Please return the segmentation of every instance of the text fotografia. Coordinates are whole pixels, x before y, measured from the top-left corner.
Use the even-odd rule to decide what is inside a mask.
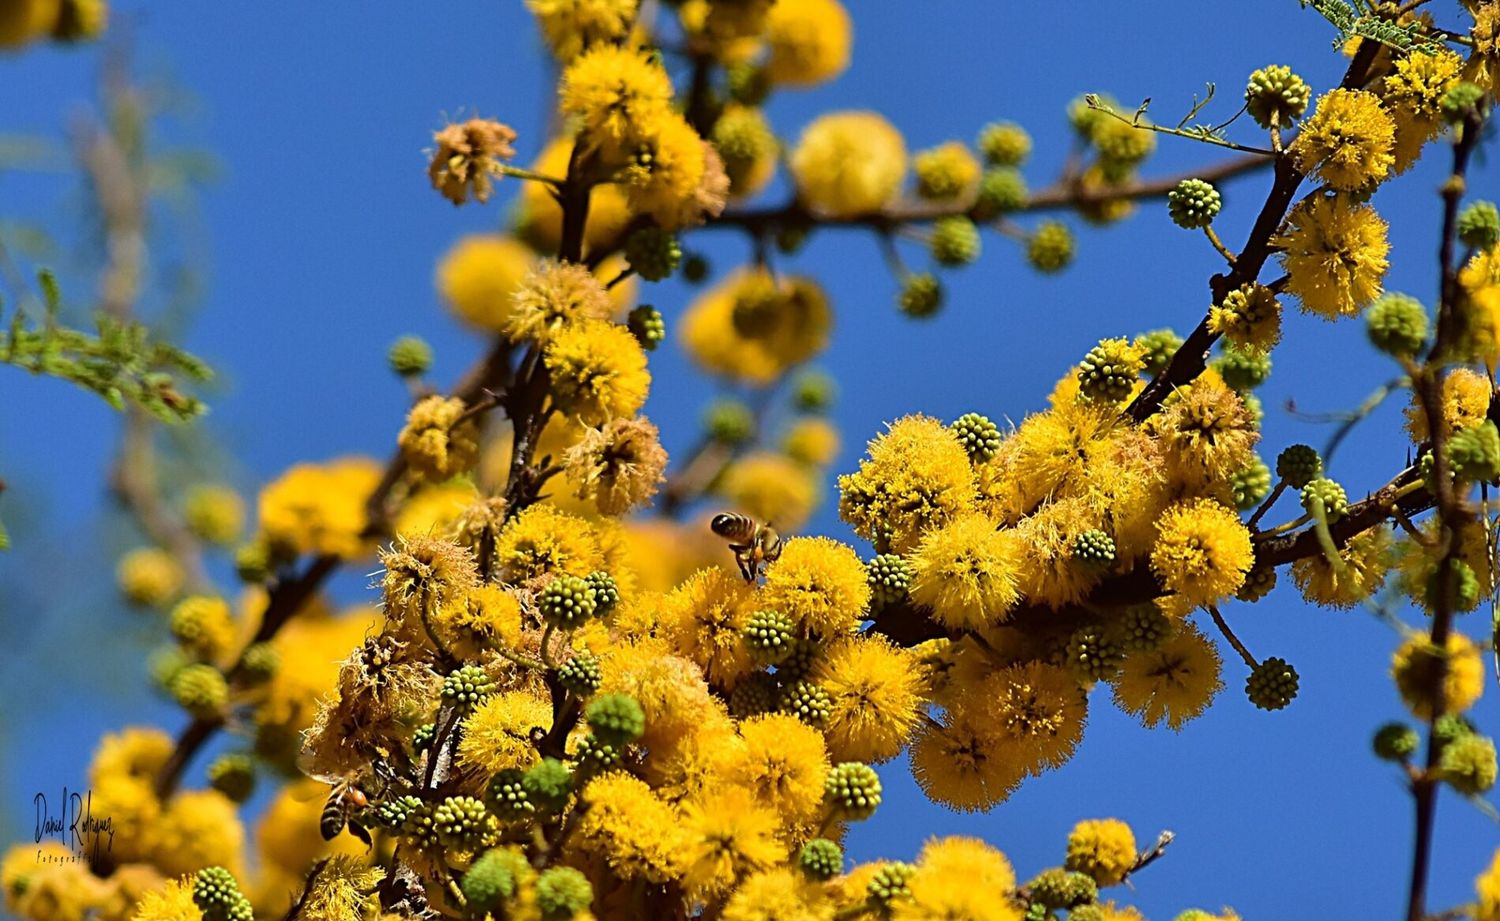
[[[44,853],[39,847],[37,861],[52,863],[89,861],[96,862],[100,854],[111,851],[114,832],[112,818],[95,816],[92,811],[92,791],[71,792],[64,786],[60,800],[50,805],[46,795],[39,791],[34,797],[36,816],[34,842],[40,845],[45,839],[54,839],[63,844],[69,853],[65,855]]]

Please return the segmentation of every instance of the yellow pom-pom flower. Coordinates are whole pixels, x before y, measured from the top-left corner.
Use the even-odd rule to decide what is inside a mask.
[[[900,188],[906,169],[906,145],[899,131],[881,116],[873,112],[852,111],[831,113],[820,117],[805,129],[791,157],[791,167],[800,196],[812,208],[833,217],[846,217],[878,211],[890,201]]]
[[[570,325],[553,335],[544,352],[544,360],[559,409],[591,425],[601,425],[611,420],[635,415],[645,401],[650,383],[646,357],[638,341],[623,327],[606,321],[592,320]]]
[[[797,537],[785,541],[780,557],[767,568],[765,585],[755,602],[767,609],[783,613],[814,634],[826,638],[834,638],[853,632],[864,615],[872,597],[865,566],[851,547],[826,537]]]
[[[464,400],[433,395],[422,399],[410,410],[404,427],[398,435],[398,445],[410,469],[432,480],[439,481],[456,476],[470,469],[478,459],[478,429],[476,420],[468,413]]]
[[[1445,649],[1436,647],[1426,635],[1415,635],[1402,644],[1392,656],[1392,674],[1402,698],[1409,710],[1420,719],[1431,719],[1440,704],[1442,713],[1463,713],[1482,695],[1485,679],[1483,660],[1476,645],[1464,635],[1454,632],[1449,635]],[[1439,671],[1444,672],[1439,683]]]
[[[782,455],[763,451],[750,453],[731,463],[716,489],[737,509],[761,521],[772,522],[778,528],[795,530],[804,525],[819,502],[819,482],[814,472]]]
[[[916,659],[909,651],[895,647],[879,636],[850,638],[832,645],[818,659],[812,676],[829,697],[831,708],[824,730],[829,755],[835,761],[883,762],[897,756],[921,719],[924,681]]]
[[[814,467],[826,467],[837,458],[840,448],[840,437],[837,428],[827,419],[811,417],[799,420],[789,429],[783,438],[782,448],[786,455],[797,462]]]
[[[679,878],[684,870],[684,832],[677,811],[658,797],[646,783],[622,771],[612,771],[591,780],[581,793],[581,801],[587,805],[577,826],[576,842],[583,852],[602,859],[616,875],[624,879],[640,878],[659,883]]]
[[[292,552],[355,558],[368,554],[371,545],[362,535],[367,523],[365,503],[380,479],[381,469],[372,458],[341,458],[326,464],[297,464],[263,489],[258,497],[258,511],[261,533],[272,546]]]
[[[677,653],[699,665],[708,681],[720,688],[731,687],[755,667],[741,632],[750,614],[751,592],[742,578],[716,567],[700,570],[660,600],[656,607],[656,617],[665,636]]]
[[[1217,376],[1205,374],[1189,385],[1178,389],[1169,398],[1162,412],[1150,421],[1150,428],[1156,435],[1165,456],[1168,474],[1174,482],[1198,493],[1221,489],[1231,476],[1250,465],[1254,457],[1253,449],[1259,438],[1256,422],[1240,395],[1223,384]]]
[[[1394,62],[1394,72],[1385,76],[1380,96],[1396,125],[1393,169],[1398,174],[1406,171],[1420,156],[1423,146],[1442,130],[1442,117],[1440,102],[1445,93],[1460,80],[1464,60],[1451,50],[1443,49],[1431,54],[1422,53],[1401,55]]]
[[[820,286],[810,278],[794,276],[775,281],[764,271],[736,272],[695,300],[681,320],[681,342],[696,364],[715,374],[761,386],[772,382],[789,369],[814,357],[827,347],[833,318],[829,304]]]
[[[1087,874],[1100,886],[1112,886],[1121,883],[1135,864],[1137,857],[1136,843],[1132,830],[1125,822],[1113,818],[1084,820],[1077,823],[1068,836],[1066,867],[1070,870]]]
[[[566,473],[577,497],[592,503],[601,515],[618,516],[649,502],[663,480],[668,458],[660,443],[658,428],[643,416],[632,419],[616,419],[599,428],[590,428],[578,442],[565,452]]]
[[[1381,527],[1357,535],[1338,553],[1343,564],[1342,572],[1330,564],[1325,555],[1319,553],[1295,562],[1292,567],[1292,574],[1304,598],[1312,603],[1334,608],[1351,608],[1361,603],[1379,589],[1390,569],[1392,540],[1389,528]]]
[[[1004,743],[1009,755],[1025,766],[1028,773],[1039,774],[1047,768],[1059,767],[1071,758],[1082,735],[1086,714],[1086,699],[1068,670],[1033,661],[1022,665],[1012,665],[988,675],[971,695],[961,695],[959,699],[973,706],[982,706],[993,725],[993,731]]]
[[[1288,217],[1285,231],[1272,240],[1281,250],[1279,258],[1289,277],[1286,290],[1297,298],[1305,310],[1331,320],[1356,314],[1379,295],[1388,264],[1389,245],[1386,224],[1370,206],[1356,203],[1344,194],[1330,197],[1318,195],[1297,204]]]
[[[1168,509],[1159,523],[1159,535],[1151,555],[1151,566],[1168,590],[1182,595],[1193,604],[1208,605],[1234,594],[1240,587],[1254,561],[1250,533],[1234,512],[1211,499],[1196,499],[1179,503]]]
[[[825,748],[820,733],[793,715],[771,714],[751,718],[739,724],[743,745],[731,755],[726,771],[731,784],[749,790],[755,801],[779,816],[786,829],[795,830],[813,823],[820,813],[828,764]]]
[[[785,86],[808,87],[833,79],[845,71],[850,63],[852,40],[852,24],[849,14],[838,0],[801,0],[791,3],[775,3],[766,17],[765,36],[769,56],[765,66],[766,74],[773,83]]]
[[[462,321],[477,329],[488,332],[499,332],[512,311],[512,297],[535,258],[531,250],[512,237],[496,234],[477,234],[464,237],[452,246],[438,263],[435,275],[435,285],[441,298]]]
[[[1000,530],[994,521],[983,515],[967,514],[929,532],[916,549],[911,561],[914,577],[910,589],[912,598],[931,609],[933,618],[952,629],[976,629],[1002,622],[1019,599],[1017,577],[1022,550],[1014,533]]]
[[[942,921],[946,919],[962,918],[971,921],[1021,921],[1022,910],[1006,896],[1016,887],[1014,871],[1004,854],[977,838],[954,836],[927,841],[919,854],[915,872],[907,883],[912,898],[895,900],[891,907],[893,921]]]
[[[581,129],[588,142],[610,163],[622,163],[634,152],[647,126],[667,117],[673,90],[670,80],[660,64],[641,51],[611,44],[602,44],[591,48],[569,64],[563,73],[560,88],[560,107],[564,113],[578,118]]]
[[[552,709],[549,702],[527,691],[508,691],[489,695],[464,721],[464,732],[458,747],[458,760],[465,765],[491,775],[508,768],[527,768],[536,761],[537,754],[530,735],[533,729],[550,730],[552,723]]]
[[[154,607],[166,604],[181,591],[186,575],[178,561],[166,550],[153,547],[143,547],[131,551],[122,556],[116,567],[116,580],[121,592],[127,600],[134,604]]]
[[[1442,415],[1449,434],[1461,429],[1477,425],[1486,419],[1492,396],[1492,389],[1486,376],[1469,368],[1455,368],[1444,377],[1441,393],[1442,401]],[[1409,406],[1405,412],[1407,432],[1414,444],[1420,444],[1431,437],[1426,415],[1417,397],[1413,395]]]
[[[746,789],[726,787],[683,804],[684,859],[686,866],[684,882],[692,898],[709,899],[723,895],[740,879],[775,865],[784,858],[784,848],[777,839],[779,824],[776,816],[754,800]]]
[[[539,264],[524,277],[511,296],[511,308],[500,329],[514,341],[529,341],[546,345],[558,330],[589,319],[608,319],[614,311],[608,295],[598,278],[583,265],[546,260]]]
[[[670,229],[699,223],[703,211],[714,211],[714,207],[699,194],[710,175],[711,166],[715,166],[723,180],[723,195],[728,193],[728,179],[716,152],[712,164],[708,154],[713,150],[681,115],[670,112],[656,117],[634,151],[624,174],[625,185],[630,206],[637,213],[651,215],[660,226]],[[720,198],[716,207],[721,209],[724,201]]]
[[[1180,730],[1185,723],[1201,714],[1222,687],[1220,656],[1212,644],[1191,623],[1180,623],[1171,638],[1156,650],[1148,652],[1132,652],[1125,657],[1114,685],[1114,700],[1121,709],[1137,716],[1150,729],[1164,721],[1174,730]]]
[[[514,518],[501,533],[496,543],[496,556],[502,576],[508,582],[520,584],[544,575],[564,574],[581,578],[603,567],[603,556],[594,531],[585,521],[544,504],[529,506]]]
[[[144,894],[131,915],[131,921],[202,921],[203,915],[193,899],[193,882],[191,878],[168,881],[165,885]]]
[[[167,876],[185,875],[215,864],[235,872],[241,867],[244,832],[234,803],[216,789],[181,792],[166,803],[152,834],[154,842],[150,861]]]
[[[917,415],[900,418],[869,444],[867,458],[860,463],[859,472],[839,477],[840,515],[861,536],[878,543],[889,543],[890,552],[905,553],[915,548],[927,530],[941,525],[968,507],[976,495],[975,473],[966,451],[951,428],[930,417]]]
[[[941,201],[963,200],[970,196],[978,185],[982,169],[977,157],[961,141],[952,141],[918,153],[912,158],[918,194],[927,199]]]
[[[639,0],[526,0],[526,6],[536,18],[542,33],[557,58],[563,61],[571,60],[584,49],[616,42],[626,37],[636,17]]]
[[[1375,94],[1362,90],[1335,88],[1319,98],[1315,113],[1306,121],[1292,149],[1302,173],[1314,173],[1326,184],[1342,191],[1352,191],[1371,186],[1387,177],[1394,162],[1395,124]]]
[[[1500,921],[1500,849],[1497,849],[1489,867],[1476,878],[1475,883],[1477,902],[1476,921]]]
[[[721,917],[722,921],[834,921],[836,906],[827,896],[822,888],[808,880],[806,876],[787,866],[779,866],[750,876],[735,891],[724,907]]]
[[[913,775],[927,796],[933,801],[961,811],[983,811],[1006,799],[1027,774],[1027,765],[1007,750],[1004,737],[996,733],[987,715],[977,713],[968,708],[949,708],[937,723],[923,722],[909,751]]]

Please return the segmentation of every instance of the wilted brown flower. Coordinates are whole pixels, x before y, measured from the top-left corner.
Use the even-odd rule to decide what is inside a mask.
[[[518,135],[512,128],[496,121],[476,118],[462,123],[451,124],[434,134],[436,145],[428,171],[433,187],[456,205],[465,204],[470,194],[481,203],[487,202],[492,190],[492,175],[498,172],[498,161],[513,158],[517,152],[511,145]]]

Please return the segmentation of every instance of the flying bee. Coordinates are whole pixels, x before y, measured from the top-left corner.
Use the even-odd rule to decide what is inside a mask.
[[[366,794],[350,780],[342,779],[334,783],[320,815],[319,830],[324,840],[330,841],[337,837],[347,825],[352,833],[368,845],[370,841],[368,833],[355,815],[369,806],[369,800]]]
[[[779,558],[782,550],[782,540],[778,533],[769,524],[763,525],[747,515],[728,513],[720,513],[711,520],[710,527],[715,534],[730,541],[729,547],[734,553],[736,562],[746,582],[754,582],[764,567]]]

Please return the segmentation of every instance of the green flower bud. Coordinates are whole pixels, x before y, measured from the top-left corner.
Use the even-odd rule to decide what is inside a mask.
[[[627,328],[646,351],[653,351],[666,339],[666,329],[663,316],[653,305],[645,304],[632,309],[627,318]]]
[[[822,413],[830,409],[834,402],[837,392],[837,385],[833,378],[823,372],[816,370],[807,370],[798,374],[793,383],[793,405],[798,411],[810,413]]]
[[[1021,165],[1030,153],[1032,146],[1032,139],[1024,127],[1012,122],[995,122],[987,125],[982,129],[978,139],[978,147],[988,163],[998,166],[1016,167]]]
[[[589,703],[584,712],[586,722],[593,731],[604,743],[617,747],[622,747],[640,738],[645,728],[645,716],[640,704],[630,695],[619,693],[598,695]]]
[[[1097,902],[1098,887],[1096,881],[1086,874],[1061,868],[1051,868],[1041,873],[1027,884],[1033,904],[1041,904],[1050,909],[1070,909],[1075,906]]]
[[[1046,273],[1055,273],[1067,267],[1072,261],[1074,254],[1074,243],[1072,233],[1064,223],[1052,221],[1047,221],[1040,224],[1028,239],[1027,250],[1027,261],[1037,270]]]
[[[606,571],[600,570],[590,573],[585,579],[593,595],[596,607],[595,615],[602,618],[607,617],[611,614],[619,602],[620,598],[617,583],[611,574]]]
[[[1497,777],[1496,749],[1493,740],[1487,737],[1471,734],[1457,739],[1443,747],[1440,757],[1439,770],[1441,778],[1461,794],[1468,796],[1482,795],[1494,787]]]
[[[1474,570],[1464,561],[1457,559],[1450,560],[1448,587],[1448,600],[1451,610],[1456,611],[1470,610],[1477,605],[1479,597],[1479,583]],[[1424,594],[1425,604],[1429,610],[1436,610],[1439,584],[1439,572],[1435,569],[1427,581]]]
[[[1026,204],[1029,192],[1026,182],[1019,170],[1009,167],[1000,166],[990,168],[983,173],[971,213],[975,220],[985,222],[993,220],[1001,215],[1019,210]]]
[[[935,315],[942,306],[943,300],[943,289],[938,279],[930,273],[921,273],[905,275],[898,298],[898,303],[903,313],[913,318],[924,319]]]
[[[1090,529],[1077,536],[1072,549],[1072,557],[1086,564],[1103,567],[1113,564],[1116,559],[1116,546],[1112,538],[1105,532],[1099,529]]]
[[[1248,603],[1252,603],[1259,600],[1269,594],[1275,587],[1277,583],[1277,574],[1275,569],[1271,567],[1266,567],[1251,570],[1235,597],[1239,600]]]
[[[432,723],[427,723],[414,730],[412,740],[412,748],[415,753],[420,753],[428,750],[434,741],[436,733],[436,725]]]
[[[468,907],[476,913],[497,911],[504,901],[515,893],[516,883],[512,861],[508,855],[498,850],[491,850],[475,861],[463,875],[460,886]]]
[[[765,672],[756,672],[737,683],[729,695],[728,704],[731,715],[741,720],[754,716],[774,711],[779,692],[774,678]]]
[[[558,680],[566,690],[580,698],[587,698],[596,692],[602,684],[603,676],[599,658],[586,650],[578,653],[558,667]]]
[[[869,765],[858,762],[844,762],[833,767],[825,778],[825,798],[842,817],[858,820],[866,819],[872,815],[881,802],[882,790],[878,775]]]
[[[709,435],[716,441],[732,447],[748,443],[754,436],[756,427],[754,414],[750,408],[740,401],[726,398],[715,401],[708,409],[705,421]]]
[[[1123,339],[1105,339],[1090,350],[1081,363],[1078,373],[1080,394],[1089,400],[1111,403],[1119,403],[1127,399],[1138,380],[1143,363],[1139,354]]]
[[[1470,204],[1459,214],[1456,227],[1458,239],[1466,246],[1478,249],[1487,249],[1496,245],[1500,240],[1500,212],[1492,201],[1478,201]]]
[[[471,851],[492,845],[498,836],[498,824],[494,816],[489,813],[482,801],[470,796],[449,796],[433,810],[433,824],[440,843],[446,847],[462,851]]]
[[[1439,106],[1444,119],[1451,124],[1462,122],[1468,118],[1469,114],[1480,110],[1487,95],[1484,89],[1468,81],[1461,81],[1446,91],[1439,101]]]
[[[815,682],[802,678],[789,683],[783,690],[780,696],[778,710],[797,717],[804,722],[816,728],[821,728],[826,724],[832,710],[832,701],[826,690]]]
[[[1242,348],[1227,346],[1221,355],[1211,365],[1220,375],[1228,386],[1237,391],[1247,391],[1264,383],[1271,371],[1272,363],[1268,353],[1254,348]]]
[[[1343,517],[1348,508],[1347,496],[1343,487],[1334,480],[1324,477],[1320,477],[1307,483],[1301,490],[1301,502],[1305,511],[1313,515],[1315,500],[1321,504],[1329,524]]]
[[[624,243],[624,255],[627,262],[637,275],[649,282],[656,282],[671,276],[677,270],[682,258],[682,250],[676,235],[659,227],[652,226],[641,228],[631,233]]]
[[[559,866],[550,868],[542,872],[536,883],[537,904],[544,921],[568,921],[589,907],[593,898],[592,886],[582,872],[572,867]]]
[[[1081,680],[1092,682],[1108,680],[1117,672],[1125,654],[1125,648],[1119,641],[1111,637],[1101,627],[1087,626],[1074,630],[1069,639],[1066,652],[1068,665]]]
[[[1472,482],[1492,482],[1500,477],[1500,432],[1493,421],[1487,419],[1479,424],[1455,432],[1447,443],[1447,448],[1450,468],[1457,479]]]
[[[280,653],[270,642],[254,643],[246,648],[241,658],[240,664],[241,676],[247,684],[259,684],[270,680],[280,668]]]
[[[1322,475],[1323,467],[1322,460],[1316,449],[1304,444],[1294,444],[1283,450],[1278,456],[1276,463],[1276,475],[1290,487],[1299,490],[1315,479]]]
[[[897,899],[911,898],[911,894],[908,883],[917,868],[910,863],[900,862],[891,862],[882,865],[868,883],[867,890],[869,897],[881,906],[887,906]]]
[[[215,759],[209,766],[207,770],[210,785],[236,803],[243,803],[250,797],[254,790],[256,775],[253,761],[250,756],[238,753],[226,753]]]
[[[173,644],[163,646],[152,652],[148,662],[148,671],[156,687],[170,695],[171,683],[179,671],[194,661],[180,646]]]
[[[1393,357],[1413,357],[1424,347],[1428,331],[1428,315],[1420,301],[1403,294],[1388,292],[1379,297],[1367,311],[1367,332],[1370,342],[1377,348]]]
[[[543,621],[550,625],[565,629],[577,629],[596,614],[597,607],[592,588],[585,579],[566,575],[557,575],[546,587],[540,596],[539,609]]]
[[[970,218],[960,215],[952,215],[937,219],[933,224],[929,246],[934,260],[941,265],[952,267],[966,266],[972,263],[979,257],[981,250],[981,238],[978,228]]]
[[[837,843],[825,838],[815,838],[804,844],[799,853],[798,862],[800,869],[810,878],[816,881],[825,881],[839,875],[843,868],[843,852]]]
[[[1262,403],[1253,392],[1241,392],[1239,395],[1242,403],[1251,417],[1253,426],[1258,429],[1264,423],[1264,411]]]
[[[1210,226],[1222,206],[1221,196],[1213,185],[1201,179],[1184,179],[1167,195],[1169,214],[1174,224],[1184,229],[1200,229]]]
[[[971,460],[979,464],[987,463],[998,453],[1002,440],[998,427],[986,416],[976,413],[966,413],[953,423],[950,427],[963,445]]]
[[[1245,93],[1247,109],[1252,118],[1263,128],[1270,128],[1274,123],[1284,128],[1304,114],[1311,99],[1311,90],[1308,84],[1286,66],[1280,65],[1271,65],[1255,71],[1250,75]]]
[[[589,735],[579,740],[572,757],[578,774],[583,782],[611,768],[616,767],[621,763],[622,753],[620,747],[603,742],[595,735]]]
[[[762,610],[751,614],[742,631],[745,642],[756,660],[765,664],[774,665],[784,661],[791,653],[797,638],[797,622],[782,612]]]
[[[253,921],[254,913],[249,901],[241,891],[233,875],[226,869],[220,866],[211,866],[198,871],[193,880],[192,899],[202,914],[205,921]]]
[[[456,669],[445,677],[441,689],[441,697],[444,704],[455,708],[462,713],[469,713],[494,691],[494,682],[481,667],[474,665],[465,665]]]
[[[1434,741],[1441,747],[1475,732],[1475,728],[1462,714],[1445,714],[1434,722],[1432,729]]]
[[[522,786],[531,802],[541,809],[555,813],[566,807],[570,795],[572,775],[568,767],[559,760],[549,757],[534,765],[523,775]]]
[[[424,374],[430,369],[433,359],[432,347],[421,337],[409,335],[398,339],[390,346],[387,357],[389,365],[396,374],[402,377],[418,377]]]
[[[742,106],[725,109],[716,122],[710,137],[722,158],[726,174],[730,180],[731,194],[742,195],[757,178],[758,169],[775,157],[778,147],[776,137],[766,116],[760,108]]]
[[[228,701],[229,689],[223,674],[215,666],[204,664],[188,664],[176,672],[168,689],[174,700],[192,715],[202,718],[210,718],[219,714]]]
[[[1174,355],[1185,341],[1171,329],[1160,329],[1140,334],[1132,344],[1141,352],[1144,365],[1144,373],[1153,377],[1165,370]]]
[[[515,768],[509,768],[501,771],[492,777],[487,786],[486,793],[486,803],[500,818],[510,820],[522,820],[530,818],[535,812],[535,807],[531,802],[523,783],[524,772]]]
[[[1374,753],[1381,759],[1391,761],[1407,761],[1420,747],[1420,737],[1416,730],[1400,722],[1393,722],[1384,725],[1377,730],[1373,740]]]
[[[1146,602],[1128,608],[1122,620],[1122,642],[1127,651],[1136,651],[1145,652],[1157,650],[1174,631],[1173,623],[1154,603]]]
[[[1296,697],[1298,690],[1298,676],[1296,671],[1286,660],[1270,656],[1253,669],[1246,682],[1246,693],[1253,704],[1258,708],[1270,711],[1284,708]]]
[[[746,106],[760,106],[772,90],[772,84],[764,69],[756,64],[747,61],[734,63],[728,67],[725,74],[728,93],[732,100]]]
[[[872,602],[876,607],[899,603],[906,598],[913,575],[910,565],[904,558],[896,554],[880,554],[867,564],[867,578],[872,591]]]
[[[786,659],[778,665],[778,675],[784,681],[793,681],[809,676],[821,656],[822,648],[816,640],[803,638],[797,641]]]
[[[1272,487],[1272,477],[1270,469],[1261,458],[1255,456],[1250,465],[1233,475],[1230,481],[1231,492],[1237,508],[1241,511],[1247,511],[1256,507],[1269,493]]]
[[[423,809],[423,801],[415,795],[405,795],[381,801],[374,809],[374,817],[376,822],[383,827],[390,829],[398,829],[404,826],[411,817]]]

